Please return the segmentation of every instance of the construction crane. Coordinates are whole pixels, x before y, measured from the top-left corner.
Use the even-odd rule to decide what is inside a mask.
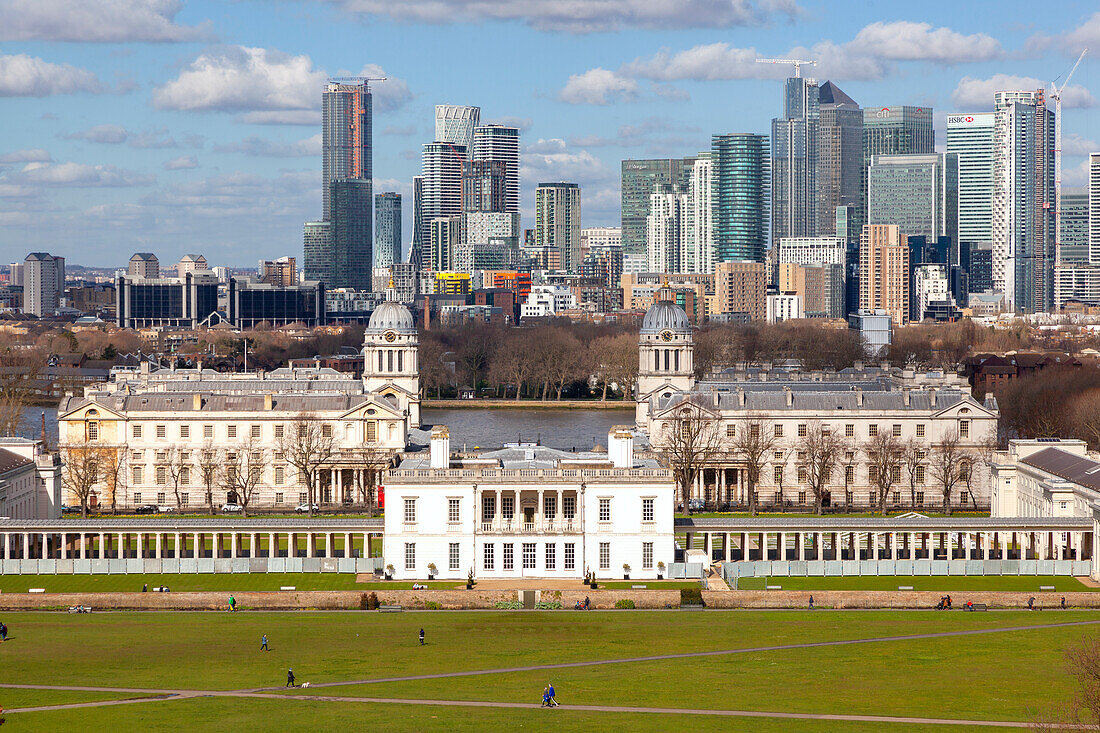
[[[368,82],[369,87],[369,82],[378,81],[384,81],[388,79],[385,77],[349,76],[351,77],[337,77],[329,78],[327,82],[334,83],[347,83]]]
[[[1062,184],[1062,93],[1068,85],[1071,78],[1087,52],[1087,47],[1081,53],[1060,87],[1056,86],[1054,82],[1051,83],[1051,97],[1055,102],[1055,148],[1054,152],[1055,174],[1055,259],[1056,265],[1061,265],[1061,206]]]
[[[757,58],[755,63],[784,64],[793,64],[795,69],[795,78],[801,78],[801,65],[806,64],[813,66],[817,64],[817,60],[785,59]]]

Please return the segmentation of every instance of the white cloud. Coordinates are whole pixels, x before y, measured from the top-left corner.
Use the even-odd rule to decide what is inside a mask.
[[[649,90],[657,96],[672,101],[688,101],[691,97],[687,91],[670,84],[652,83]]]
[[[263,125],[292,125],[316,127],[322,123],[322,113],[317,110],[287,110],[283,111],[262,111],[250,112],[240,115],[236,119],[243,123]]]
[[[28,164],[18,173],[11,177],[17,181],[48,186],[69,187],[122,187],[148,185],[153,182],[152,177],[139,173],[105,165],[88,165],[70,162],[62,163],[34,162]]]
[[[872,23],[860,30],[850,45],[869,55],[885,59],[905,61],[929,61],[944,64],[952,64],[993,60],[1003,55],[1003,49],[999,41],[983,33],[964,35],[946,27],[934,28],[931,24],[903,21],[885,22]]]
[[[1094,152],[1100,151],[1100,146],[1097,142],[1083,137],[1077,133],[1068,133],[1063,135],[1062,148],[1063,155],[1068,156],[1086,156]]]
[[[48,162],[52,160],[50,153],[43,149],[24,149],[5,154],[0,154],[0,164],[39,162]]]
[[[602,161],[585,150],[571,151],[568,145],[561,139],[541,139],[525,148],[521,161],[520,179],[531,182],[544,181],[571,181],[583,183],[589,181],[606,180],[612,175]]]
[[[801,12],[795,0],[633,0],[437,0],[329,0],[349,12],[366,16],[383,15],[402,21],[436,23],[491,21],[520,21],[541,30],[554,30],[581,33],[608,31],[624,27],[654,28],[659,29],[704,27],[709,28],[760,25],[774,18],[791,19]]]
[[[172,159],[165,162],[163,167],[167,170],[178,170],[193,169],[197,167],[197,159],[193,156],[183,156]]]
[[[101,124],[83,131],[62,135],[63,139],[75,139],[106,144],[120,144],[125,142],[129,138],[130,134],[125,128],[119,125],[111,124]]]
[[[1081,47],[1095,47],[1100,44],[1100,10],[1091,16],[1081,25],[1064,36],[1064,42],[1070,52],[1074,55],[1079,54]]]
[[[248,112],[257,111],[316,110],[325,80],[325,73],[313,68],[311,59],[307,55],[293,56],[269,49],[235,46],[210,50],[200,55],[175,79],[153,90],[153,102],[157,108],[193,111],[207,111],[212,110]]]
[[[65,41],[114,43],[127,42],[174,42],[198,40],[209,35],[208,27],[192,27],[177,25],[173,20],[183,4],[178,0],[5,0],[0,5],[0,41]]]
[[[253,136],[236,143],[214,146],[215,152],[224,152],[239,153],[247,156],[258,157],[315,157],[321,155],[322,139],[322,134],[318,133],[312,137],[289,143],[261,138]]]
[[[957,108],[974,110],[991,109],[993,104],[993,95],[995,91],[1015,90],[1033,90],[1048,87],[1041,79],[1003,74],[996,74],[987,79],[979,79],[968,76],[962,78],[952,94],[952,100]],[[1062,109],[1086,108],[1094,106],[1097,101],[1085,87],[1078,85],[1072,85],[1063,90]]]
[[[500,124],[517,128],[521,133],[527,131],[533,125],[533,121],[531,117],[506,116],[499,116],[487,121],[491,123]]]
[[[754,61],[762,55],[753,48],[735,48],[721,42],[698,46],[674,53],[669,49],[662,49],[648,59],[638,58],[622,67],[621,72],[628,76],[661,81],[767,78],[782,78],[784,72],[771,65],[758,64]]]
[[[375,111],[389,112],[399,109],[413,99],[413,95],[409,89],[406,81],[400,78],[388,76],[380,65],[373,64],[367,64],[361,70],[357,76],[380,78],[385,77],[384,81],[371,82],[370,87]]]
[[[563,89],[559,93],[558,97],[561,101],[571,104],[585,104],[604,105],[614,101],[629,101],[637,97],[637,81],[619,75],[618,73],[601,68],[593,68],[581,74],[571,75]]]
[[[92,72],[67,64],[56,64],[23,54],[15,55],[0,55],[0,97],[41,97],[53,95],[80,92],[89,92],[96,93],[104,91],[104,86]]]

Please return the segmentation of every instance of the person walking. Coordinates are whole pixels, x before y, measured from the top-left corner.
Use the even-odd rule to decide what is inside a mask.
[[[8,628],[4,623],[0,622],[0,642],[5,642],[7,638]]]
[[[547,690],[548,694],[548,707],[554,707],[559,706],[558,702],[557,702],[555,697],[556,693],[552,682],[549,682]]]
[[[234,613],[235,609],[235,598],[231,595],[229,598],[229,611]]]
[[[424,647],[425,641],[425,632],[423,628],[420,628],[419,633],[419,645]]]
[[[295,679],[294,674],[292,668],[288,670],[286,687],[295,687]]]
[[[265,633],[262,636],[262,641],[260,649],[270,651],[268,647],[268,638]]]
[[[1063,610],[1067,609],[1066,608],[1066,601],[1064,596],[1061,597],[1060,605]]]
[[[812,595],[811,594],[809,598],[809,602],[808,606],[809,610],[813,610],[814,606],[814,599]]]

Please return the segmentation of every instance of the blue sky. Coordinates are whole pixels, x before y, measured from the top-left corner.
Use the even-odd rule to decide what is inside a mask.
[[[619,162],[624,158],[683,156],[707,148],[713,132],[765,132],[780,109],[780,82],[787,68],[752,63],[757,56],[816,58],[821,64],[804,75],[832,80],[863,106],[916,104],[934,107],[939,141],[946,113],[989,109],[995,88],[1034,88],[1066,73],[1083,47],[1092,47],[1064,95],[1065,184],[1082,185],[1084,153],[1099,150],[1100,16],[1096,2],[1017,2],[826,2],[807,0],[138,0],[0,0],[0,260],[21,260],[29,250],[46,250],[86,265],[121,265],[133,251],[154,251],[168,264],[187,252],[201,252],[217,264],[252,265],[258,258],[301,254],[301,223],[320,216],[320,86],[327,75],[384,73],[390,80],[375,86],[375,188],[409,194],[422,143],[431,140],[433,107],[438,103],[479,104],[483,121],[504,121],[521,126],[524,226],[530,225],[534,184],[543,179],[580,182],[584,225],[618,224]]]

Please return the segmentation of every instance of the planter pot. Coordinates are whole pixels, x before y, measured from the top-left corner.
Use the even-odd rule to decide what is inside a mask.
[[[663,574],[658,574],[657,579],[658,580],[663,580]]]
[[[628,580],[630,579],[629,574],[624,573],[624,580]]]
[[[597,589],[597,583],[593,582],[588,585],[590,585],[590,589],[594,590]]]
[[[473,584],[471,583],[467,583],[466,585],[466,589],[468,590],[472,590],[473,588]]]

